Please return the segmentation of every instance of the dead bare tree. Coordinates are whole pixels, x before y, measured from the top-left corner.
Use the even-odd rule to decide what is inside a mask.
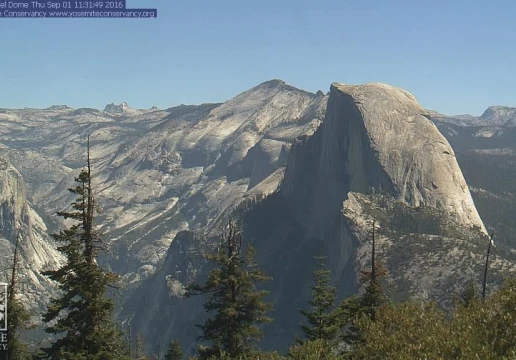
[[[491,247],[494,246],[493,239],[494,235],[494,231],[490,236],[489,240],[485,264],[483,281],[482,294],[482,298],[485,300],[486,293],[487,279],[488,270]]]

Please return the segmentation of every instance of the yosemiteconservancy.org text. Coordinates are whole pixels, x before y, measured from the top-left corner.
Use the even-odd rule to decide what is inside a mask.
[[[120,0],[116,1],[110,0],[78,1],[50,0],[46,1],[40,0],[0,0],[0,17],[11,18],[153,18],[157,17],[157,9],[126,9],[126,0]]]

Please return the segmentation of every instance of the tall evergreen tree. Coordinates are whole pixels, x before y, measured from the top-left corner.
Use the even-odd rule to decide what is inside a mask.
[[[17,360],[25,360],[29,358],[29,354],[27,346],[20,338],[21,332],[32,327],[30,323],[30,314],[22,302],[18,297],[18,279],[21,260],[19,255],[21,243],[21,237],[19,232],[16,237],[12,264],[9,276],[7,302],[8,309],[7,324],[7,351],[0,351],[0,359]]]
[[[106,295],[106,289],[116,283],[119,276],[100,267],[96,260],[97,255],[106,248],[95,229],[95,213],[96,209],[91,180],[91,166],[88,137],[87,167],[75,179],[76,186],[68,190],[77,197],[73,203],[70,211],[57,212],[62,218],[75,220],[75,224],[53,235],[56,241],[61,244],[57,249],[66,257],[66,263],[59,269],[43,273],[57,283],[60,290],[60,296],[52,299],[42,320],[47,324],[45,331],[54,336],[50,346],[42,349],[41,358],[56,360],[96,360],[127,359],[126,347],[122,340],[121,334],[112,314],[114,307],[113,301]]]
[[[165,356],[165,360],[182,360],[183,358],[183,353],[179,341],[175,340],[174,341],[170,341],[167,352]]]
[[[221,233],[221,243],[216,253],[206,255],[207,259],[214,263],[215,267],[209,274],[207,282],[203,285],[195,284],[189,285],[187,289],[187,296],[205,294],[207,298],[203,308],[209,313],[214,313],[213,317],[208,319],[203,325],[198,325],[202,331],[199,339],[209,344],[199,346],[198,352],[201,359],[207,359],[213,356],[219,358],[225,353],[231,358],[244,358],[252,354],[255,350],[255,342],[262,337],[258,324],[272,321],[265,314],[272,306],[262,299],[269,292],[256,289],[255,284],[270,280],[258,266],[253,262],[254,250],[249,244],[244,250],[242,234],[234,222],[229,222],[226,230]]]
[[[333,341],[339,329],[339,313],[333,310],[336,297],[336,288],[330,285],[330,271],[325,269],[324,257],[315,257],[318,260],[317,269],[313,271],[314,280],[314,284],[311,288],[312,298],[309,302],[311,306],[311,310],[301,310],[302,315],[305,317],[309,325],[300,325],[303,331],[306,339],[312,341],[316,340]]]

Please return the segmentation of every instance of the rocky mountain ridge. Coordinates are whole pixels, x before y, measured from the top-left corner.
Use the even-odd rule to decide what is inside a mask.
[[[502,106],[490,106],[479,116],[474,116],[469,114],[461,115],[444,115],[438,112],[430,110],[426,110],[426,115],[437,122],[447,123],[462,126],[473,126],[496,127],[512,127],[516,126],[516,107]]]
[[[125,275],[129,283],[138,281],[152,272],[161,261],[177,231],[204,228],[207,232],[216,224],[220,215],[247,196],[253,196],[275,190],[281,178],[282,169],[287,159],[291,143],[296,137],[313,132],[324,116],[326,97],[296,89],[277,79],[259,85],[222,104],[184,105],[164,110],[133,111],[126,105],[105,107],[107,111],[61,107],[45,109],[1,110],[0,115],[0,154],[16,165],[26,181],[30,200],[49,216],[67,207],[72,200],[66,190],[79,170],[84,165],[86,136],[90,134],[95,187],[103,211],[101,217],[102,230],[111,243],[113,252],[107,262],[117,271]]]

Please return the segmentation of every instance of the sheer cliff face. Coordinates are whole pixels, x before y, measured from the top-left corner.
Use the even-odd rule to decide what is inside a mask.
[[[297,198],[302,193],[311,192],[315,202],[328,202],[324,198],[334,198],[336,193],[340,194],[338,201],[342,200],[349,191],[367,193],[373,188],[384,190],[413,207],[425,205],[444,210],[452,214],[457,222],[468,227],[475,226],[484,229],[452,149],[433,123],[422,115],[424,111],[413,96],[404,90],[384,84],[373,84],[354,86],[334,83],[332,87],[325,120],[314,139],[310,139],[310,149],[294,149],[285,178],[285,193],[292,198]],[[309,177],[310,169],[316,169],[309,187],[315,186],[315,192],[298,185],[298,178]],[[299,163],[307,152],[313,153],[310,157],[313,162],[309,168],[302,160],[300,170]]]
[[[23,180],[18,171],[14,168],[6,161],[0,157],[0,202],[1,206],[0,211],[0,231],[3,236],[10,236],[15,232],[15,228],[20,226],[27,217],[28,210],[25,197],[26,195]]]
[[[20,294],[32,307],[45,306],[52,289],[52,285],[45,277],[41,275],[41,271],[56,267],[62,260],[61,255],[56,251],[52,241],[47,234],[47,228],[44,222],[27,201],[24,181],[20,173],[9,163],[0,157],[0,252],[3,256],[0,260],[1,269],[8,269],[12,264],[16,235],[20,235],[20,259],[19,276]],[[0,281],[7,281],[6,272],[3,272]]]

